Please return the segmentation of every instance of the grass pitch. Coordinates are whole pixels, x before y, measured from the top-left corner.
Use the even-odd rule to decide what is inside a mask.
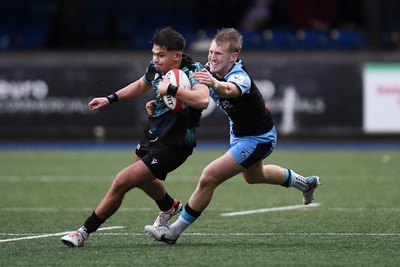
[[[277,149],[265,162],[292,168],[303,175],[319,175],[322,179],[322,186],[316,190],[316,201],[319,205],[303,208],[301,196],[297,190],[268,185],[247,185],[239,175],[218,188],[209,207],[203,214],[179,239],[173,246],[155,242],[147,237],[143,229],[144,225],[152,223],[158,212],[155,203],[139,190],[135,189],[127,194],[119,211],[102,226],[103,230],[93,233],[83,248],[68,248],[61,245],[60,238],[63,234],[80,226],[106,192],[115,174],[132,161],[133,152],[129,150],[54,150],[0,149],[0,266],[399,266],[400,224],[400,151],[379,149],[369,150],[330,150],[310,149],[282,150]],[[194,190],[201,171],[210,161],[222,154],[225,150],[206,150],[198,149],[184,165],[169,176],[165,184],[169,193],[185,202]],[[256,210],[253,214],[231,216],[227,217],[220,214]]]

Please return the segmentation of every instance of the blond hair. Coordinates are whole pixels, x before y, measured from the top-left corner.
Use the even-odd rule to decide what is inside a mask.
[[[215,42],[219,45],[226,45],[227,50],[230,52],[235,52],[240,53],[243,43],[243,37],[240,32],[233,28],[223,28],[218,30],[214,37]]]

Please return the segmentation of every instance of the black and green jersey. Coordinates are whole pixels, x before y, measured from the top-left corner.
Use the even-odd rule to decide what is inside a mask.
[[[196,145],[195,134],[195,128],[199,126],[200,119],[202,110],[189,107],[180,112],[172,112],[165,104],[158,92],[158,84],[162,81],[162,77],[165,73],[158,72],[153,61],[151,61],[143,78],[147,84],[151,84],[156,96],[156,102],[154,106],[154,111],[153,115],[149,116],[149,124],[145,131],[146,136],[148,137],[150,142],[160,142],[164,144],[169,144],[173,145],[194,147]],[[195,62],[189,57],[184,54],[180,68],[189,78],[191,87],[200,83],[193,78],[193,73],[199,71],[203,68],[202,64],[198,62]]]

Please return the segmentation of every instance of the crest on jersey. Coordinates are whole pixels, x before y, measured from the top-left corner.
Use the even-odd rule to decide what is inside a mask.
[[[228,79],[231,81],[229,82],[234,82],[238,84],[243,84],[245,79],[245,76],[237,74],[233,75],[232,79]]]
[[[250,153],[244,149],[243,149],[240,154],[241,154],[241,157],[246,158],[248,158],[250,155]]]

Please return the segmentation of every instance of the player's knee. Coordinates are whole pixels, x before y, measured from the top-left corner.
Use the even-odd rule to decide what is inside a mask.
[[[252,171],[250,172],[243,172],[242,175],[246,183],[251,184],[256,184],[261,182],[260,179],[263,176],[262,173],[256,171]]]
[[[256,179],[253,178],[255,177],[249,176],[244,176],[244,179],[246,183],[250,184],[254,184],[258,183]]]
[[[215,187],[219,184],[218,181],[217,177],[211,175],[211,173],[204,171],[203,172],[200,178],[199,183],[199,187],[204,188],[211,187]]]
[[[253,184],[262,183],[265,177],[264,168],[261,161],[260,161],[256,163],[242,171],[242,177],[244,178],[245,182],[249,184]]]
[[[112,191],[116,193],[125,193],[130,189],[133,187],[128,183],[129,179],[121,172],[117,174],[117,175],[113,181],[112,185],[111,186]]]

